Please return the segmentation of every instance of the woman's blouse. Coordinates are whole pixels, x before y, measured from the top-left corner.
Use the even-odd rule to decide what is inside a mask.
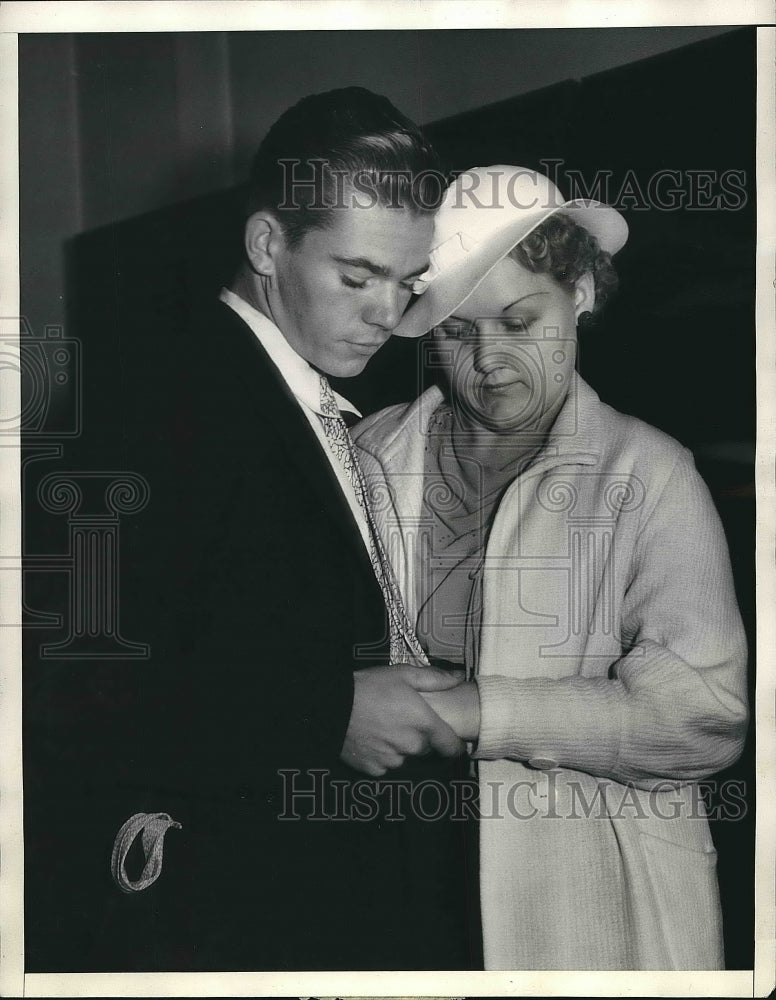
[[[473,458],[460,459],[455,452],[452,439],[454,418],[450,405],[442,404],[431,418],[425,448],[422,522],[424,545],[421,562],[417,633],[430,656],[472,666],[480,613],[480,593],[479,580],[489,531],[500,497],[517,472],[516,462],[501,468],[491,468]],[[466,463],[465,478],[462,462]]]

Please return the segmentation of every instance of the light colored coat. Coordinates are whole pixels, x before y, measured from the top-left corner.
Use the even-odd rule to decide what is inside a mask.
[[[481,734],[472,755],[479,761],[481,853],[480,883],[486,969],[722,969],[722,931],[714,849],[697,781],[731,764],[740,755],[747,721],[745,638],[735,599],[726,542],[714,505],[688,451],[658,430],[608,407],[577,377],[547,443],[533,465],[508,486],[492,524],[481,575],[482,626],[470,647],[481,701]],[[354,430],[364,472],[374,489],[375,510],[412,619],[417,618],[421,560],[423,457],[430,417],[443,400],[434,387],[410,405],[392,407],[361,422]]]

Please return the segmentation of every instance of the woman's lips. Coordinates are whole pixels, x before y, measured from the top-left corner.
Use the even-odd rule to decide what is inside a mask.
[[[521,383],[525,382],[519,372],[513,371],[501,371],[499,372],[486,375],[480,382],[480,389],[483,391],[496,392],[504,390]]]

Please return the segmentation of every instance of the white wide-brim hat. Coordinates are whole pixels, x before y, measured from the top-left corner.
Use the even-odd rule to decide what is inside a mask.
[[[447,189],[435,219],[434,237],[429,269],[415,281],[414,291],[420,296],[408,309],[393,332],[397,337],[420,337],[454,312],[507,253],[548,217],[562,211],[597,238],[601,249],[613,255],[625,244],[628,234],[627,222],[617,210],[600,202],[580,199],[566,201],[552,181],[544,175],[531,169],[507,165],[473,168],[458,176]]]

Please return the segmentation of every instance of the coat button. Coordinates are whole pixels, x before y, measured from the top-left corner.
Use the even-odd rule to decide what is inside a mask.
[[[527,763],[531,767],[540,770],[549,770],[557,768],[559,766],[556,760],[547,756],[536,756],[529,759]]]

